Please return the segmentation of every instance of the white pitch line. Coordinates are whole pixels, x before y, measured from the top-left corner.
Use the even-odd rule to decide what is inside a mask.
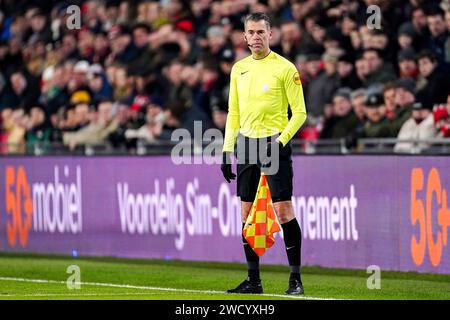
[[[89,294],[90,293],[82,294],[62,294],[64,293],[58,294],[0,294],[0,298],[3,297],[54,297],[56,296],[58,297],[71,296],[69,297],[76,296],[82,297],[87,296],[113,296],[134,295],[154,295],[158,293],[147,292],[149,293],[140,292],[136,292],[138,293],[109,293],[99,294],[95,293]]]
[[[169,291],[189,293],[212,294],[226,294],[222,291],[208,290],[183,289],[175,288],[170,288],[147,286],[140,286],[124,284],[103,283],[91,282],[75,282],[71,284],[77,284],[89,286],[93,286],[112,287],[117,288],[140,289],[144,290],[165,291]],[[0,281],[14,281],[18,282],[39,283],[67,284],[67,282],[65,281],[48,280],[38,279],[14,278],[15,277],[0,277]],[[305,296],[299,295],[300,296],[295,296],[276,294],[252,294],[252,296],[280,297],[287,299],[317,300],[339,300],[334,298],[325,298]]]

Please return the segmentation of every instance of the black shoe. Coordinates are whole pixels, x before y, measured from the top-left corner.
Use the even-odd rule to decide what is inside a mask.
[[[292,277],[289,281],[289,287],[286,291],[285,294],[290,295],[300,295],[304,294],[304,289],[301,280],[297,279],[292,279]]]
[[[238,286],[234,289],[227,290],[227,293],[251,294],[262,294],[263,292],[263,288],[261,282],[261,280],[254,281],[250,281],[250,280],[251,279],[247,278]]]

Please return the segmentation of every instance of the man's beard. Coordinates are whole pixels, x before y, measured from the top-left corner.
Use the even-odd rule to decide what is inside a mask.
[[[424,119],[422,118],[414,118],[414,120],[418,126]]]

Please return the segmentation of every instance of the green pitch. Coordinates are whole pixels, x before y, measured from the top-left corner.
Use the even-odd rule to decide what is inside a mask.
[[[368,275],[365,270],[350,270],[303,267],[303,280],[305,288],[305,297],[287,297],[283,295],[288,279],[288,268],[281,266],[261,266],[261,273],[265,295],[231,295],[222,293],[227,289],[234,287],[246,276],[246,270],[243,264],[123,259],[109,258],[72,258],[56,256],[0,254],[0,299],[168,299],[172,300],[217,299],[223,300],[230,299],[313,299],[450,299],[450,275],[435,275],[411,273],[381,272],[381,289],[370,290],[366,287]],[[80,289],[68,289],[67,280],[72,274],[67,273],[67,268],[72,265],[78,266],[80,271]]]

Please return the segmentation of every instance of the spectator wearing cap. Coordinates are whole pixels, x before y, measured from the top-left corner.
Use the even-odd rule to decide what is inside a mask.
[[[73,67],[73,71],[72,78],[68,85],[71,90],[80,88],[81,87],[87,85],[87,77],[90,67],[90,65],[88,61],[84,60],[79,60]]]
[[[38,100],[41,105],[43,106],[48,118],[52,114],[56,113],[60,107],[64,105],[68,102],[69,98],[68,94],[66,90],[66,83],[63,76],[63,66],[59,65],[55,66],[50,66],[46,68],[42,74],[41,81],[41,94]]]
[[[416,100],[416,82],[411,78],[398,79],[395,84],[396,88],[395,95],[395,100],[396,104],[395,115],[390,119],[391,135],[392,137],[396,137],[400,129],[405,122],[410,118],[412,110],[413,105]]]
[[[433,115],[430,108],[420,102],[415,102],[412,106],[412,112],[411,116],[402,126],[397,137],[398,141],[393,150],[398,153],[404,153],[419,152],[428,147],[428,143],[420,143],[416,146],[414,142],[401,142],[401,140],[421,140],[434,138],[438,135],[434,123]]]
[[[399,29],[397,35],[397,40],[400,47],[402,49],[414,48],[414,39],[416,34],[413,25],[409,22],[405,22]]]
[[[325,120],[324,126],[319,138],[326,138],[333,139],[346,138],[351,135],[360,122],[357,116],[353,111],[351,103],[351,92],[352,92],[350,88],[341,88],[336,91],[333,97],[333,115],[329,118]]]
[[[107,99],[113,99],[113,88],[109,83],[104,72],[103,68],[98,64],[94,64],[90,66],[87,77],[88,79],[88,86],[92,95],[92,99],[95,103]]]
[[[396,78],[393,68],[390,63],[385,63],[381,54],[379,50],[370,48],[365,50],[363,54],[363,57],[367,64],[369,69],[369,73],[366,78],[366,82],[367,86],[377,83],[384,83],[395,80]]]
[[[441,63],[445,61],[445,44],[450,34],[447,28],[445,21],[445,13],[441,8],[437,7],[430,10],[427,14],[427,20],[428,28],[430,32],[430,36],[428,44],[428,48],[436,55],[437,59]]]
[[[69,98],[70,103],[74,104],[82,102],[87,103],[91,102],[92,98],[91,93],[88,86],[88,74],[90,66],[89,62],[82,60],[76,63],[73,67],[72,72],[72,76],[67,85],[67,91]]]
[[[384,99],[381,91],[372,89],[369,88],[366,97],[364,111],[365,109],[365,115],[367,120],[365,124],[363,134],[362,132],[362,137],[367,138],[380,138],[391,137],[391,132],[389,122],[386,117],[386,108],[384,104]]]
[[[445,103],[447,96],[450,91],[450,78],[438,61],[435,55],[430,51],[422,51],[417,58],[421,79],[425,82],[424,86],[420,88],[419,92],[424,95],[427,104],[433,105],[441,103]]]
[[[208,28],[207,33],[207,42],[208,54],[216,58],[218,58],[220,54],[225,48],[225,46],[228,46],[226,35],[224,29],[221,25],[213,25]]]
[[[414,79],[418,78],[419,72],[418,67],[416,61],[416,52],[411,48],[407,48],[398,52],[397,58],[399,70],[399,78],[405,78],[410,77]]]

